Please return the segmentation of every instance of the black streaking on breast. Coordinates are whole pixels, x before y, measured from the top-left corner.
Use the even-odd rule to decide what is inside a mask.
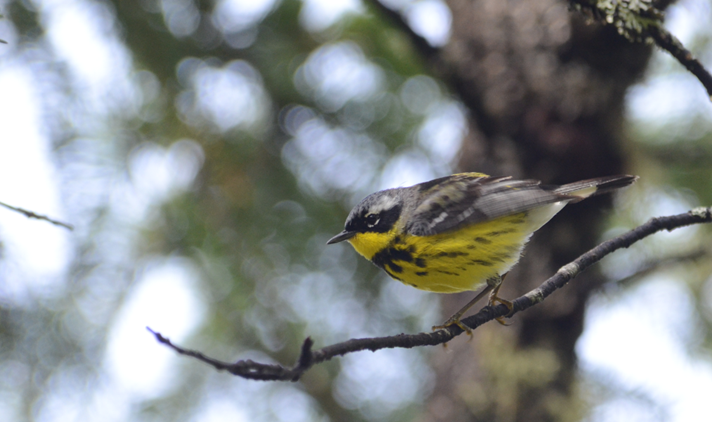
[[[396,261],[409,263],[414,261],[413,255],[409,250],[401,249],[394,247],[388,247],[375,254],[371,260],[375,265],[389,273],[393,278],[397,278],[391,273],[401,273],[403,270],[402,266],[398,265]]]

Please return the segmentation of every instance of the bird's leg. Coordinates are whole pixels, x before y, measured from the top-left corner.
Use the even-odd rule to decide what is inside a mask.
[[[502,278],[499,276],[487,279],[487,286],[462,308],[454,314],[445,322],[441,325],[433,326],[432,329],[433,331],[446,328],[452,325],[456,325],[469,335],[472,336],[472,330],[460,321],[461,317],[477,302],[483,297],[493,291],[493,289],[497,289],[501,283]],[[490,300],[492,297],[490,294]]]
[[[508,300],[503,299],[498,296],[498,293],[503,281],[507,274],[506,272],[504,275],[499,278],[499,283],[494,287],[489,296],[488,302],[488,306],[495,306],[496,303],[500,303],[506,306],[509,310],[510,314],[506,315],[502,317],[495,318],[497,322],[503,325],[510,325],[503,319],[510,315],[514,306],[512,302]]]

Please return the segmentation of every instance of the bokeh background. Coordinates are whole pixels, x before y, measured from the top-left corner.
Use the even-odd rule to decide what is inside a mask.
[[[650,218],[712,204],[712,107],[701,85],[668,55],[648,46],[629,43],[611,29],[588,23],[560,1],[298,0],[2,0],[0,8],[0,126],[0,201],[73,224],[73,232],[0,207],[0,421],[553,421],[689,421],[707,414],[712,383],[712,276],[710,229],[701,226],[656,235],[608,258],[537,307],[516,316],[508,328],[492,323],[478,329],[472,341],[458,338],[445,347],[355,353],[314,367],[296,384],[242,380],[175,353],[156,343],[145,327],[153,328],[177,343],[226,361],[242,359],[292,364],[306,335],[320,347],[352,338],[427,331],[466,301],[468,295],[443,296],[418,291],[390,280],[346,245],[325,246],[326,239],[341,230],[347,211],[365,195],[378,189],[413,184],[460,170],[538,178],[552,184],[622,172],[641,175],[639,183],[612,198],[593,199],[568,208],[532,240],[521,266],[506,280],[505,298],[524,293],[577,254]],[[708,0],[683,0],[667,8],[667,28],[712,69],[712,3]]]

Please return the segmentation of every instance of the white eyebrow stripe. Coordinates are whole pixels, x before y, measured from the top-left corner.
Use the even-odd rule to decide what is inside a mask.
[[[381,200],[372,207],[368,211],[375,214],[384,211],[391,209],[398,203],[397,198],[389,196],[384,196]]]

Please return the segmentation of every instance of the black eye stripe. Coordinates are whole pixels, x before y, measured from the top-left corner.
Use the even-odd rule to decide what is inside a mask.
[[[380,213],[373,213],[365,215],[365,219],[367,226],[372,227],[376,226],[379,223],[380,219]]]
[[[396,205],[386,210],[380,210],[377,212],[371,212],[367,209],[363,209],[351,219],[347,221],[346,228],[347,230],[359,232],[363,233],[367,232],[384,233],[392,229],[397,220],[399,219],[402,207],[400,205]]]

